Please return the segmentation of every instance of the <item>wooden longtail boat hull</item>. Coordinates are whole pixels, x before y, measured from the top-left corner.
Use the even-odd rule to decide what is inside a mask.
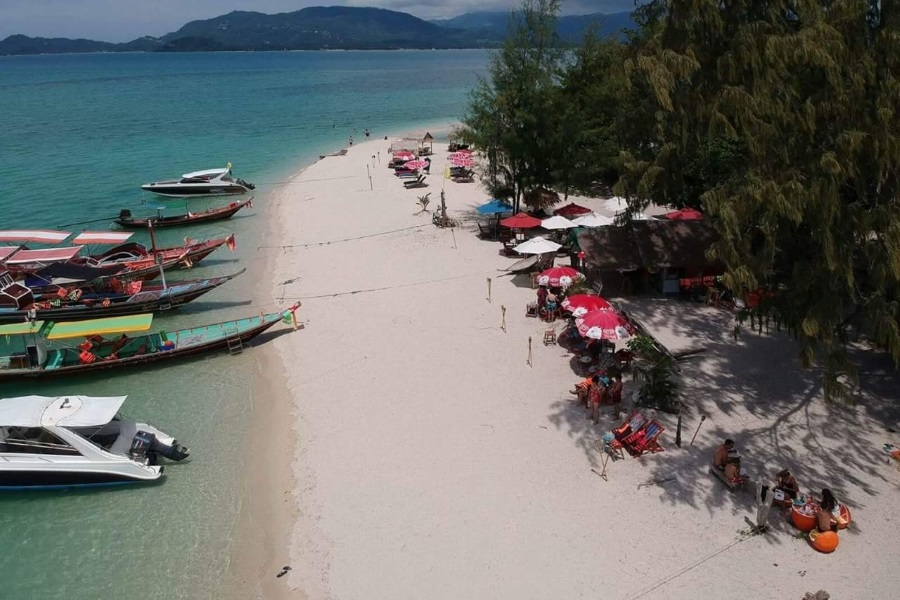
[[[211,291],[243,273],[246,268],[235,274],[221,277],[183,282],[172,282],[166,292],[161,289],[145,290],[132,295],[122,294],[113,297],[98,295],[90,305],[79,303],[41,309],[36,309],[36,320],[42,320],[58,322],[138,314],[150,312],[160,312],[179,307]],[[0,322],[23,322],[27,317],[29,311],[0,307]],[[39,297],[37,304],[51,301]],[[103,305],[104,300],[108,302],[107,306]]]
[[[52,348],[43,366],[28,368],[0,368],[0,383],[33,379],[38,379],[94,373],[118,368],[135,367],[163,361],[171,361],[228,348],[238,340],[243,344],[269,329],[291,312],[293,308],[286,311],[219,323],[167,333],[165,339],[158,333],[139,335],[129,339],[128,346],[137,343],[146,346],[145,352],[114,358],[99,358],[93,362],[69,364],[70,357],[54,363],[61,355],[52,353],[63,351],[78,356],[78,347]],[[174,348],[167,350],[163,339],[170,340],[175,337]]]
[[[147,217],[141,218],[121,217],[115,220],[115,223],[122,227],[131,229],[148,228],[152,222],[153,229],[165,227],[190,225],[207,222],[227,219],[231,217],[251,202],[252,198],[241,202],[234,202],[224,207],[198,212],[189,212],[183,215],[160,217]]]

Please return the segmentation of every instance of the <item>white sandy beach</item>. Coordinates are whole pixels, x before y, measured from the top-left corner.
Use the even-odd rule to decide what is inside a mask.
[[[478,183],[459,184],[441,179],[447,144],[436,143],[429,188],[407,191],[387,167],[389,140],[353,145],[346,156],[325,158],[293,178],[265,209],[278,212],[278,230],[268,243],[286,248],[259,250],[274,261],[273,292],[284,307],[301,298],[304,330],[280,336],[259,349],[261,377],[272,384],[253,398],[260,430],[273,433],[252,448],[272,461],[292,461],[293,473],[275,465],[251,478],[249,516],[243,528],[256,555],[236,558],[238,578],[259,598],[362,599],[429,598],[582,598],[625,599],[765,598],[799,600],[806,591],[828,590],[834,599],[892,598],[895,594],[898,471],[887,465],[879,447],[900,437],[884,430],[899,417],[888,403],[870,394],[855,409],[825,406],[814,373],[800,372],[792,343],[787,338],[746,333],[733,341],[731,315],[723,310],[669,300],[626,300],[622,302],[671,350],[704,344],[707,352],[683,364],[687,412],[682,449],[674,447],[674,418],[662,413],[664,453],[610,463],[608,482],[593,472],[601,458],[594,443],[613,423],[590,424],[567,392],[576,380],[564,349],[540,343],[547,325],[523,314],[535,291],[500,271],[514,260],[498,255],[499,243],[478,240],[471,210],[489,198]],[[830,487],[852,508],[855,520],[833,555],[818,554],[772,511],[773,533],[747,537],[754,514],[752,491],[732,493],[706,473],[710,454],[725,436],[735,437],[753,473],[768,480],[783,466],[792,468],[804,491]],[[431,209],[438,209],[442,183],[450,215],[465,222],[459,229],[433,227],[430,213],[417,214],[416,197],[431,192]],[[892,370],[877,363],[863,375],[887,396],[898,390]],[[708,415],[692,448],[687,446],[702,413]],[[602,210],[603,200],[576,200]],[[289,396],[278,385],[282,365]],[[275,578],[281,566],[290,564],[288,576]],[[529,336],[532,340],[533,364],[527,365]]]

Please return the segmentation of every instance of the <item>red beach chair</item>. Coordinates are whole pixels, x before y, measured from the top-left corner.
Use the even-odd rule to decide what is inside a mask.
[[[656,420],[649,420],[643,424],[641,428],[622,440],[622,444],[629,452],[633,456],[639,456],[646,452],[651,453],[664,451],[664,449],[658,442],[658,438],[665,429]]]

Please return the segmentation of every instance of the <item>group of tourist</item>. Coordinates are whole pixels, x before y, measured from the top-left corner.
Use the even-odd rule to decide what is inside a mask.
[[[537,300],[538,314],[543,318],[551,321],[551,316],[557,315],[562,303],[565,298],[565,291],[560,287],[555,287],[549,288],[545,285],[539,285],[537,292]]]
[[[776,474],[774,484],[770,487],[760,483],[757,500],[762,510],[758,513],[757,524],[761,531],[765,529],[768,516],[768,508],[773,504],[789,508],[800,496],[800,487],[796,479],[788,469],[783,469]],[[824,488],[821,492],[821,500],[816,501],[812,494],[805,501],[814,508],[817,528],[820,532],[835,531],[848,523],[842,507],[830,489]],[[727,439],[716,450],[713,457],[713,467],[724,475],[726,482],[737,483],[746,477],[741,473],[741,458],[735,447],[735,442],[731,439]]]
[[[610,369],[586,378],[577,384],[570,392],[577,397],[578,403],[586,409],[586,418],[592,420],[595,424],[599,423],[600,412],[607,406],[612,414],[618,416],[621,409],[623,388],[622,375],[618,370]]]

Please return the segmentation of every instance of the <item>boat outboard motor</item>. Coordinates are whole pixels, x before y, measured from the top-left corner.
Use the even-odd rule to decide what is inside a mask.
[[[241,179],[237,179],[236,182],[241,185],[247,188],[248,189],[253,190],[255,189],[255,185],[251,183],[245,181]]]
[[[141,430],[136,433],[132,442],[130,453],[132,459],[138,461],[143,461],[147,459],[148,455],[154,454],[159,455],[174,461],[179,461],[183,460],[189,456],[189,449],[179,444],[173,439],[170,444],[162,441],[155,434]]]
[[[171,443],[166,443],[155,436],[151,446],[151,450],[159,455],[176,462],[183,460],[189,456],[189,449],[178,443],[176,439],[171,439]]]
[[[131,211],[128,209],[122,209],[119,214],[119,218],[122,219],[131,219],[132,215]]]
[[[148,462],[148,455],[152,450],[152,446],[155,440],[155,435],[145,431],[138,431],[133,438],[129,452],[129,455],[132,460],[139,462]]]

